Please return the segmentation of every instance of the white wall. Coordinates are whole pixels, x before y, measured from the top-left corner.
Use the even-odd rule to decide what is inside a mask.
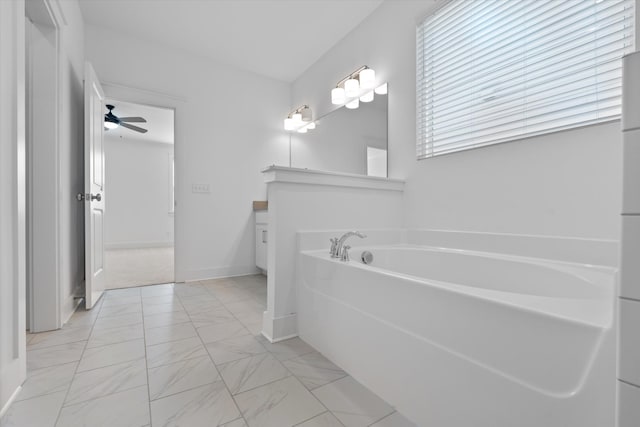
[[[137,140],[133,138],[123,138],[106,135],[105,140],[105,207],[107,213],[105,217],[105,236],[104,240],[106,248],[131,248],[169,246],[173,245],[173,215],[170,211],[170,160],[173,156],[173,144]]]
[[[331,109],[330,92],[340,78],[365,63],[375,69],[379,81],[389,81],[389,177],[407,179],[404,202],[404,226],[411,228],[449,229],[606,238],[618,239],[621,174],[621,134],[618,122],[558,133],[421,161],[415,160],[415,28],[420,19],[442,2],[428,1],[413,2],[387,0],[359,26],[294,82],[292,96],[293,105],[306,103],[321,114]]]
[[[26,181],[25,144],[25,18],[25,4],[23,0],[0,2],[0,418],[26,376],[25,289],[26,268],[25,263],[25,223],[26,219],[25,202]]]
[[[120,34],[88,26],[86,30],[86,57],[92,62],[101,81],[173,95],[167,99],[182,99],[176,108],[175,125],[176,187],[176,280],[187,280],[256,272],[254,253],[254,222],[251,201],[266,199],[266,188],[259,170],[270,164],[288,165],[288,136],[282,130],[282,121],[290,107],[290,88],[288,84],[222,65],[211,60]],[[191,184],[210,184],[211,194],[195,194],[191,192]],[[128,101],[137,101],[114,96],[105,87],[106,95]]]

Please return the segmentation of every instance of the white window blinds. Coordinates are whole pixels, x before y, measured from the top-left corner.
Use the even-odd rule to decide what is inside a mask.
[[[621,110],[621,57],[633,49],[633,0],[452,0],[417,26],[417,157],[425,158],[560,130],[619,118]]]

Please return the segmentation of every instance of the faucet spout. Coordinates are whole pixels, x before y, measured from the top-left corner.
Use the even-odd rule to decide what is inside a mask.
[[[334,258],[340,258],[342,255],[344,244],[348,238],[352,236],[356,236],[360,238],[366,238],[366,235],[358,231],[349,231],[341,236],[337,243],[334,251],[331,256]]]

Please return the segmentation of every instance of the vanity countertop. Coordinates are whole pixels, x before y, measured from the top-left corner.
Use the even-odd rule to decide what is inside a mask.
[[[253,201],[253,210],[256,211],[264,211],[268,210],[268,201]]]

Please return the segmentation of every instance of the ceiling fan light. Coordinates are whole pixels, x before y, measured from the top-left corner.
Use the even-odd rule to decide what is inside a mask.
[[[363,69],[359,74],[360,87],[364,89],[372,89],[375,85],[375,72],[372,68]]]
[[[316,128],[316,123],[314,122],[310,122],[306,127],[307,129],[312,130]]]
[[[297,130],[298,133],[307,133],[308,130],[306,126],[304,127],[303,127]]]
[[[337,87],[333,89],[332,88],[331,95],[332,104],[337,105],[343,105],[346,100],[345,90],[341,87]]]
[[[347,98],[351,98],[356,97],[359,95],[360,85],[357,79],[349,78],[351,79],[346,80],[344,84],[345,92]]]
[[[292,116],[293,123],[296,124],[301,124],[302,122],[302,114],[298,113],[294,113]]]
[[[105,121],[104,123],[104,127],[111,130],[114,129],[115,129],[119,126],[117,123],[110,121]]]

